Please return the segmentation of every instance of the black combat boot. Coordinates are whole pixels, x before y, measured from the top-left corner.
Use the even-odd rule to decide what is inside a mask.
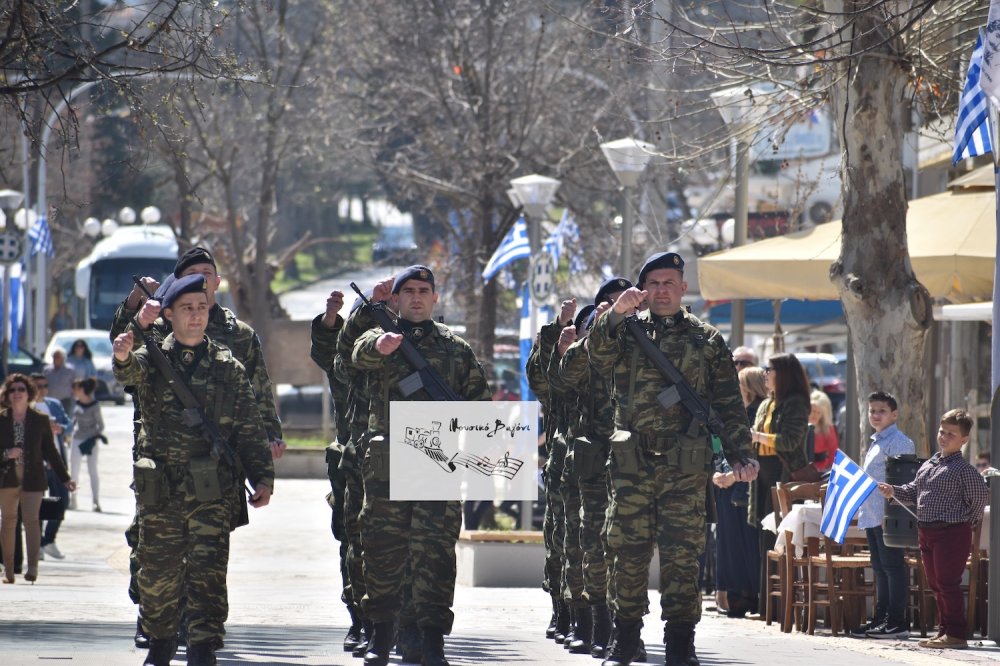
[[[570,653],[581,654],[589,654],[592,647],[594,622],[593,621],[593,611],[590,606],[577,609],[576,614],[576,623],[574,631],[574,637],[569,646]]]
[[[569,608],[570,617],[569,632],[566,634],[562,643],[564,649],[569,649],[571,644],[575,639],[576,626],[578,611],[574,606]]]
[[[149,650],[142,666],[169,666],[171,659],[175,656],[177,649],[177,644],[176,639],[159,639],[151,638],[149,641]]]
[[[694,640],[695,632],[693,623],[677,622],[670,622],[665,626],[664,633],[665,657],[665,666],[701,666],[695,651]]]
[[[388,622],[379,622],[374,624],[373,632],[367,646],[367,651],[364,655],[364,662],[365,666],[385,666],[388,662],[394,641],[394,623],[390,621]]]
[[[570,610],[567,602],[563,600],[559,600],[557,604],[557,618],[555,632],[553,637],[556,643],[562,644],[570,630],[570,625],[571,619]]]
[[[141,618],[137,618],[134,640],[135,647],[140,648],[149,648],[149,638],[144,631],[141,624]]]
[[[421,663],[422,657],[422,633],[420,628],[415,624],[408,624],[399,627],[396,644],[397,646],[397,652],[400,656],[403,664],[417,664]]]
[[[558,603],[556,597],[551,597],[552,605],[552,615],[548,626],[545,633],[546,638],[551,639],[554,637],[556,630],[556,626],[558,614]]]
[[[215,644],[212,642],[202,642],[188,645],[186,656],[188,666],[216,666],[217,662],[215,652]]]
[[[637,659],[637,653],[639,648],[641,624],[641,620],[624,620],[616,617],[615,622],[614,636],[611,643],[608,647],[606,659],[602,662],[602,666],[627,666]]]
[[[449,662],[446,660],[444,652],[444,633],[440,628],[427,627],[422,628],[423,635],[422,644],[422,655],[421,666],[449,666]]]
[[[374,626],[372,622],[365,619],[362,623],[362,632],[361,639],[357,647],[355,647],[351,655],[358,658],[363,658],[368,649],[368,645],[372,636]]]
[[[346,634],[343,643],[343,648],[345,652],[351,652],[362,642],[362,621],[359,614],[353,605],[348,605],[347,609],[351,618],[351,625]]]
[[[594,657],[603,659],[605,655],[605,650],[610,639],[612,626],[610,610],[606,604],[601,604],[593,607],[594,622],[591,653]]]

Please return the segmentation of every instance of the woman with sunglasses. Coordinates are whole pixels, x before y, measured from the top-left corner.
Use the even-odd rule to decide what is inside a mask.
[[[55,446],[48,417],[28,406],[35,396],[35,386],[25,374],[15,373],[7,377],[0,391],[0,544],[5,565],[3,583],[14,583],[14,560],[17,516],[20,507],[26,536],[27,568],[24,579],[33,583],[37,578],[40,544],[40,530],[39,511],[43,494],[48,486],[44,462],[48,464],[70,491],[75,490],[75,484],[71,479]]]

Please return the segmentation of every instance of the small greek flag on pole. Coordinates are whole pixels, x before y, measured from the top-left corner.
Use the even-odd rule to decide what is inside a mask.
[[[821,525],[821,532],[838,543],[843,543],[850,522],[866,499],[877,487],[876,481],[869,476],[850,458],[838,449],[832,469],[825,501]]]
[[[41,253],[50,257],[55,254],[51,235],[46,216],[38,216],[28,231],[28,238],[31,242],[30,251],[31,256]]]
[[[522,216],[516,222],[497,248],[484,269],[482,275],[484,282],[488,282],[499,270],[514,260],[525,258],[530,258],[530,244],[525,220]]]
[[[960,101],[956,123],[955,148],[953,159],[953,164],[967,158],[990,153],[992,149],[988,120],[989,110],[989,102],[987,96],[980,87],[980,79],[982,70],[984,49],[982,33],[980,33],[969,63],[966,82]]]

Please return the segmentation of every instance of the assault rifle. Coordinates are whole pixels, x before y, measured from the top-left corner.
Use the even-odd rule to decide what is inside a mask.
[[[463,401],[462,397],[453,391],[441,376],[428,362],[408,337],[404,337],[399,350],[413,369],[413,373],[398,382],[398,387],[406,398],[422,388],[433,401]],[[373,318],[383,331],[398,334],[403,333],[389,315],[384,304],[371,302],[353,281],[349,284],[370,310]]]
[[[182,418],[184,425],[190,428],[198,428],[211,447],[210,454],[214,460],[221,460],[242,475],[241,466],[227,440],[223,437],[216,424],[206,413],[184,380],[166,358],[155,339],[141,327],[135,316],[131,316],[130,320],[134,328],[142,338],[150,359],[154,365],[166,378],[171,389],[183,405]],[[153,297],[142,283],[138,276],[133,275],[133,281],[151,300]]]
[[[719,438],[727,455],[733,455],[740,464],[748,464],[749,460],[732,443],[725,429],[725,424],[708,402],[698,395],[682,374],[649,337],[635,314],[626,317],[624,321],[627,331],[634,338],[640,349],[652,364],[671,385],[657,395],[657,399],[666,410],[680,402],[691,415],[693,423],[703,426],[713,435]]]

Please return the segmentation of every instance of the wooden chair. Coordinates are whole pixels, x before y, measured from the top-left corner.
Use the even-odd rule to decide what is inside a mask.
[[[867,597],[874,598],[875,590],[874,582],[867,582],[864,571],[871,567],[870,554],[862,550],[860,544],[846,539],[844,544],[838,544],[825,535],[821,534],[819,552],[809,557],[808,586],[808,608],[809,612],[807,630],[810,635],[814,634],[818,607],[827,607],[831,633],[836,637],[843,628],[843,620],[847,617],[859,624],[865,614],[864,608]]]
[[[801,556],[797,553],[790,533],[784,532],[782,536],[785,540],[785,577],[782,631],[790,634],[793,624],[800,632],[805,627],[808,614],[808,568],[810,556],[816,553],[816,540],[812,539],[806,546],[805,551]],[[778,506],[783,519],[790,513],[793,504],[808,500],[819,501],[823,493],[821,483],[807,483],[791,484],[777,483]]]
[[[762,591],[765,596],[765,619],[766,625],[770,626],[775,618],[781,619],[779,611],[785,592],[785,562],[784,555],[786,551],[776,548],[766,551],[764,584],[766,588]],[[776,514],[776,526],[780,524],[781,516],[776,487],[771,487],[772,505]],[[779,539],[783,538],[780,534]]]

